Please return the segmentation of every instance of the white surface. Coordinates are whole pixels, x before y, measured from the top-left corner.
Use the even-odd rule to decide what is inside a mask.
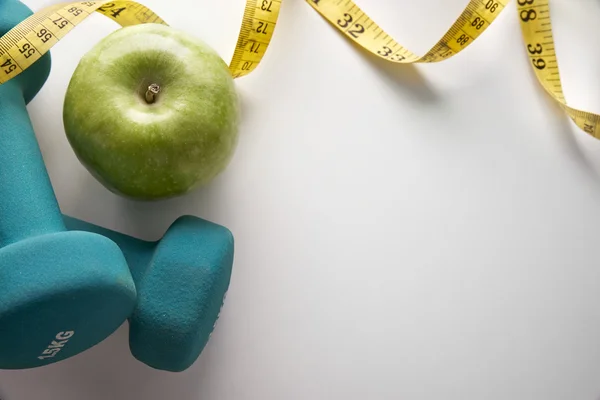
[[[231,288],[217,330],[196,365],[180,374],[155,371],[135,361],[128,351],[126,325],[102,344],[72,359],[37,370],[0,372],[2,400],[64,399],[225,400],[389,399],[418,400],[598,400],[600,391],[600,143],[575,129],[536,84],[523,50],[514,1],[486,34],[460,55],[444,63],[412,67],[388,66],[357,50],[301,0],[285,0],[273,44],[258,71],[236,82],[245,104],[241,141],[231,167],[209,187],[186,197],[167,202],[146,204],[122,200],[106,191],[77,162],[65,138],[61,123],[62,98],[77,59],[117,25],[99,15],[92,17],[53,49],[53,71],[48,83],[29,108],[60,204],[65,213],[148,239],[158,238],[176,217],[187,212],[221,223],[234,231],[237,245]],[[600,58],[595,48],[600,7],[596,1],[552,1],[555,32],[567,98],[575,105],[600,112]],[[437,40],[466,4],[468,0],[362,0],[359,4],[402,43],[421,53]],[[210,43],[229,61],[238,32],[244,1],[142,0],[174,26],[188,30]],[[29,6],[38,10],[49,1],[27,0]],[[195,16],[184,7],[195,7]]]

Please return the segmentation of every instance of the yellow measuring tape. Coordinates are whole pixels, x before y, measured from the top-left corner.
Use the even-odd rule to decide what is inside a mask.
[[[95,12],[105,15],[123,26],[127,26],[145,23],[167,24],[156,13],[138,2],[126,0],[116,1],[103,1],[85,1],[53,5],[35,13],[20,23],[0,38],[0,84],[13,78],[30,66],[76,26]],[[239,37],[229,68],[234,78],[246,75],[255,69],[265,53],[274,31],[280,8],[281,0],[247,0]]]
[[[360,9],[352,0],[304,0],[349,39],[376,56],[395,63],[425,63],[442,61],[459,53],[476,40],[495,20],[510,0],[471,0],[456,21],[437,43],[424,56],[418,56],[397,42]],[[145,23],[167,24],[158,15],[143,5],[134,1],[124,0],[114,1],[102,0],[76,2],[53,5],[36,13],[16,26],[0,39],[0,84],[8,81],[30,66],[78,24],[95,12],[105,15],[123,26]],[[600,115],[571,108],[566,104],[560,79],[551,26],[549,0],[516,0],[523,35],[532,66],[539,81],[546,90],[560,105],[580,128],[595,137],[600,138]],[[276,26],[282,0],[247,0],[241,28],[229,69],[234,78],[244,76],[255,70],[267,50]]]
[[[533,69],[539,81],[544,88],[558,103],[566,112],[576,125],[589,134],[600,139],[600,115],[576,109],[568,106],[564,97],[559,71],[552,30],[549,0],[517,0],[518,14],[523,36]]]
[[[349,0],[305,0],[320,14],[349,38],[373,54],[392,62],[399,63],[417,63],[438,62],[449,58],[466,48],[480,36],[498,16],[510,0],[471,0],[465,9],[448,31],[425,55],[421,56],[416,55],[398,43],[386,33],[353,2]]]

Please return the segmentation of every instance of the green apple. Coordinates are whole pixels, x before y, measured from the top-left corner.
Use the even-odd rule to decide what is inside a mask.
[[[160,24],[141,24],[121,28],[104,38],[81,59],[69,83],[64,102],[63,119],[66,135],[78,159],[96,179],[111,191],[125,197],[146,200],[163,199],[182,195],[209,182],[226,168],[234,153],[238,141],[239,101],[232,77],[226,64],[216,52],[202,41],[182,31]]]

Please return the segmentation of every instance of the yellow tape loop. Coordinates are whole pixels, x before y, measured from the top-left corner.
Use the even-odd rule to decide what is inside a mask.
[[[93,13],[97,12],[115,21],[122,26],[127,26],[145,23],[156,23],[168,25],[157,14],[142,4],[130,0],[114,1],[85,1],[53,5],[35,13],[20,23],[0,38],[0,84],[12,79],[30,66],[64,37],[70,31]],[[246,75],[255,69],[263,57],[271,40],[277,21],[281,0],[247,0],[242,26],[232,60],[229,67],[233,77],[237,78]]]
[[[506,6],[509,0],[470,0],[468,5],[443,37],[423,56],[416,55],[391,37],[351,0],[304,0],[348,38],[372,54],[390,62],[403,64],[439,62],[458,54],[476,40],[491,25]],[[52,5],[36,13],[20,23],[0,39],[0,84],[12,79],[31,65],[75,27],[95,11],[125,26],[146,23],[167,24],[157,14],[143,5],[134,1],[124,0],[114,1],[104,0],[100,1],[85,1]],[[544,88],[568,114],[577,126],[596,138],[600,138],[600,115],[572,108],[567,105],[563,94],[551,26],[549,0],[516,0],[522,33],[534,72]],[[281,5],[281,0],[247,0],[241,28],[229,69],[234,78],[245,76],[256,69],[266,52],[274,33]]]
[[[509,0],[471,0],[456,21],[442,38],[423,56],[418,56],[397,42],[386,33],[351,0],[305,0],[309,4],[334,26],[341,31],[351,40],[371,53],[390,62],[405,64],[439,62],[458,54],[476,40],[493,22],[505,7]]]
[[[538,80],[542,86],[566,112],[576,125],[584,131],[596,138],[600,138],[599,115],[589,112],[576,109],[568,106],[564,97],[551,25],[549,0],[517,0],[518,15],[527,52],[530,58],[532,67]]]

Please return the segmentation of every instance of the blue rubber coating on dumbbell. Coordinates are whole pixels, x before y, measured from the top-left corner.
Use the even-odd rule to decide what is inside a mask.
[[[66,231],[62,218],[25,105],[38,93],[50,73],[50,55],[45,55],[24,72],[0,86],[0,369],[18,369],[42,366],[73,356],[95,345],[115,331],[133,311],[137,300],[135,286],[123,254],[115,243],[103,236],[86,232]],[[0,0],[0,36],[33,13],[18,0]],[[2,67],[0,73],[6,73],[7,67]]]
[[[159,242],[146,242],[66,216],[63,216],[68,229],[84,230],[101,234],[109,238],[119,245],[129,264],[138,292],[138,304],[130,319],[130,348],[133,355],[140,361],[156,369],[176,372],[185,370],[192,365],[202,352],[212,332],[229,286],[234,255],[234,240],[230,231],[223,226],[192,216],[184,216],[177,219]]]

